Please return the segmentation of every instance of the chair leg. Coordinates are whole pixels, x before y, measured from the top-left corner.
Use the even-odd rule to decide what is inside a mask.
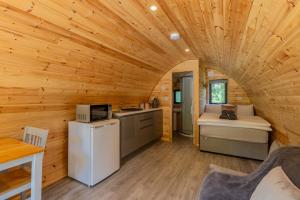
[[[26,200],[26,191],[22,192],[20,195],[20,199],[22,200]]]

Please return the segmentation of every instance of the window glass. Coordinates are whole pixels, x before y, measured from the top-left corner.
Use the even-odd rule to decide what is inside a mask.
[[[182,91],[176,90],[174,92],[174,102],[175,104],[179,104],[182,103],[181,96],[181,92]]]
[[[226,104],[227,102],[227,80],[211,80],[209,83],[209,103],[212,104]]]

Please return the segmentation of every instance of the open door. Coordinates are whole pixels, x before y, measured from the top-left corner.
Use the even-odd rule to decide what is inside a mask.
[[[185,134],[189,136],[193,136],[193,77],[191,76],[186,76],[182,77],[182,132]]]

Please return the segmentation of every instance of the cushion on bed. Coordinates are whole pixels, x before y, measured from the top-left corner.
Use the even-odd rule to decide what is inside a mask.
[[[254,108],[253,104],[249,104],[251,105],[237,105],[237,113],[238,117],[239,115],[248,116],[254,116]]]
[[[207,113],[215,113],[220,114],[221,112],[221,105],[219,104],[206,104],[205,111]]]
[[[233,105],[222,105],[221,108],[222,111],[221,112],[220,119],[236,120],[237,120],[237,114],[236,116],[237,106]]]
[[[252,195],[250,199],[251,200],[300,200],[300,189],[295,186],[285,173],[280,166],[274,168],[270,171],[268,173],[260,182],[257,186]]]
[[[258,129],[250,128],[229,127],[223,126],[215,126],[204,125],[200,126],[200,136],[207,137],[230,140],[245,142],[258,143],[262,144],[264,143],[268,143],[268,138],[269,135],[267,131]],[[236,121],[234,120],[227,120],[230,121]]]

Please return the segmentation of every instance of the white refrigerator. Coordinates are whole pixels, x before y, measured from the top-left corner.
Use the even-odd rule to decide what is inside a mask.
[[[109,176],[120,168],[120,128],[118,119],[112,119],[91,123],[85,123],[73,121],[69,121],[68,140],[68,176],[73,178],[89,186],[93,186]]]

